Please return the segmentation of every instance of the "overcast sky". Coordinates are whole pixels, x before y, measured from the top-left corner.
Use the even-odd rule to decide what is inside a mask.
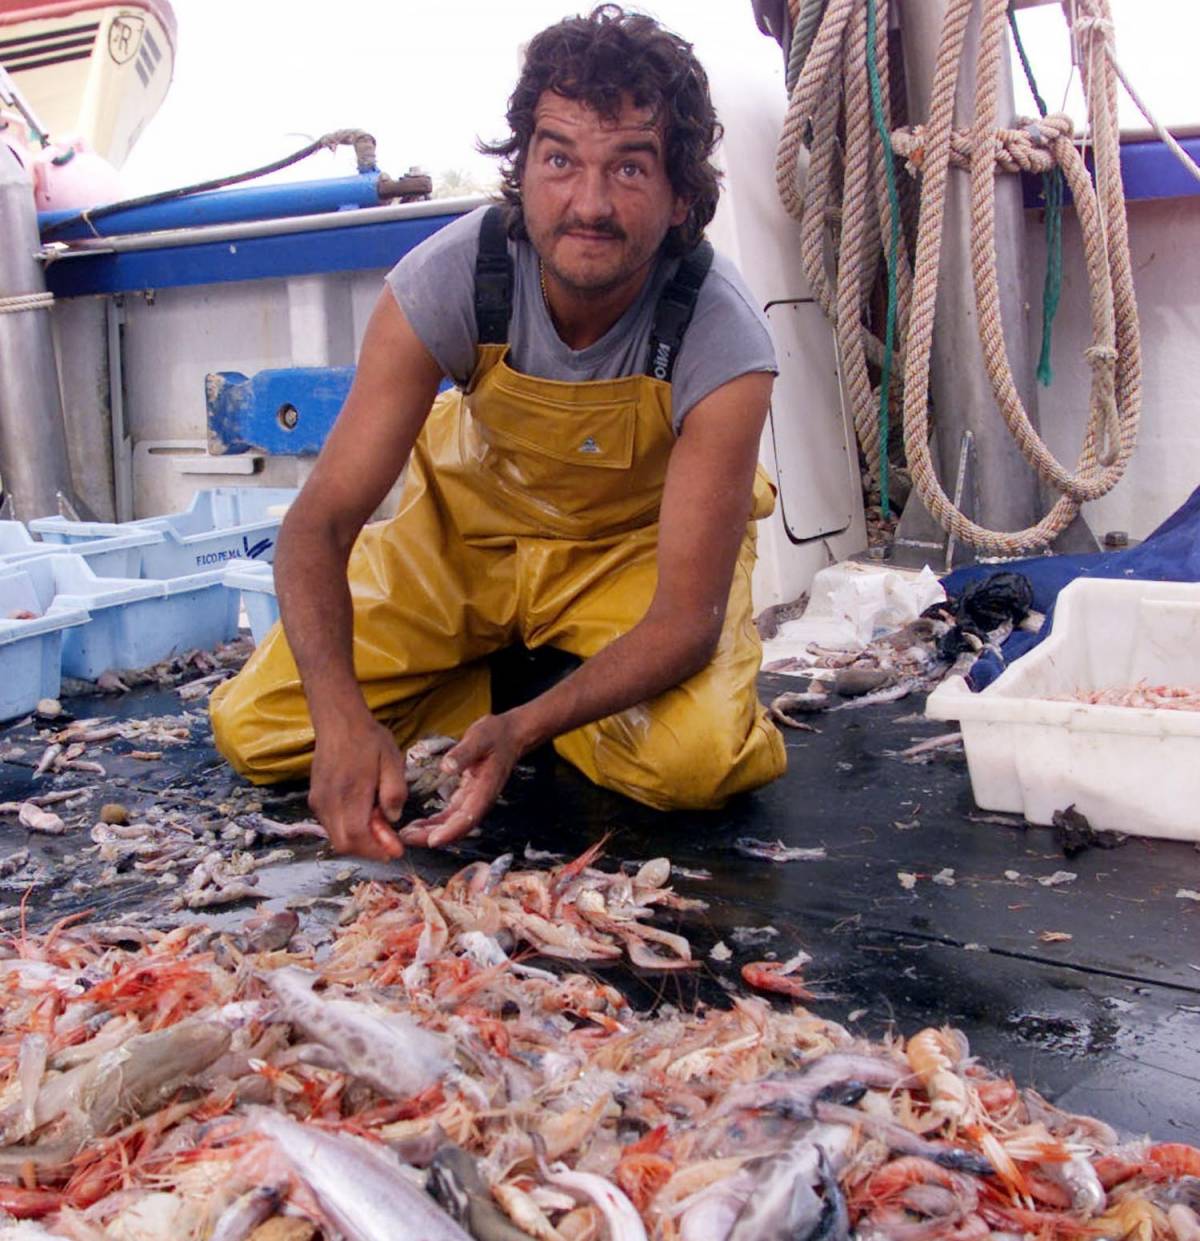
[[[453,169],[485,183],[493,176],[493,163],[473,153],[474,140],[504,135],[504,106],[516,76],[519,46],[540,29],[576,9],[566,0],[198,0],[172,0],[180,29],[172,90],[124,166],[125,191],[134,195],[262,165],[333,129],[360,126],[377,135],[380,167],[396,176],[415,164],[437,177]],[[1200,13],[1190,0],[1114,0],[1119,57],[1145,100],[1169,126],[1200,122],[1194,84]],[[750,0],[653,0],[639,5],[694,42],[713,75],[732,60],[742,68],[777,49],[755,30]],[[1053,111],[1062,104],[1071,66],[1062,10],[1054,4],[1019,14],[1042,93]],[[306,178],[353,172],[353,157],[345,151],[312,157],[284,176]],[[1141,123],[1133,108],[1122,100],[1122,125]],[[1022,82],[1018,110],[1034,110]],[[1078,98],[1073,96],[1072,114],[1081,115]]]

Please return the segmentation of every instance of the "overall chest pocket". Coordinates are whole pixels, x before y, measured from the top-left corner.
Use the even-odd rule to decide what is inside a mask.
[[[553,474],[560,474],[562,465],[583,469],[628,470],[633,463],[638,413],[637,402],[630,399],[604,402],[566,403],[534,394],[510,392],[497,384],[497,395],[504,398],[487,403],[486,411],[476,408],[471,410],[485,438],[499,451],[544,459]]]

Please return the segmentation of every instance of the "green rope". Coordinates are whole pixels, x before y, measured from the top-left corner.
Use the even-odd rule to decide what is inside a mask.
[[[1043,318],[1041,347],[1037,372],[1038,382],[1047,387],[1052,383],[1051,348],[1053,321],[1057,312],[1061,295],[1063,267],[1062,254],[1062,211],[1064,199],[1064,178],[1060,168],[1056,167],[1042,175],[1047,256],[1043,295]],[[1014,5],[1009,0],[1008,19],[1017,52],[1030,90],[1042,117],[1047,116],[1048,108],[1037,87],[1032,68],[1019,34]]]
[[[889,395],[891,370],[894,353],[897,306],[897,271],[900,234],[900,205],[896,182],[890,135],[883,110],[881,86],[878,69],[875,0],[867,0],[867,68],[872,110],[882,147],[888,194],[890,222],[890,241],[887,259],[887,300],[885,345],[881,371],[879,424],[880,456],[879,476],[881,516],[886,519],[890,516],[888,443],[889,437]]]
[[[790,95],[801,73],[824,14],[827,0],[804,0],[793,31],[786,70],[785,83],[787,90]]]

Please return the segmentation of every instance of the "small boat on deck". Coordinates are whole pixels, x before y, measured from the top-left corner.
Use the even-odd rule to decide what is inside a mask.
[[[160,107],[171,83],[177,38],[175,15],[168,0],[129,0],[120,4],[99,0],[0,0],[0,64],[9,74],[36,118],[54,139],[78,138],[117,169],[123,164],[144,127]]]

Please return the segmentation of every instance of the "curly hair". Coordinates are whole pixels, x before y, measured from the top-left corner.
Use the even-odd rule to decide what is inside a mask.
[[[650,16],[627,12],[615,4],[601,4],[587,16],[570,17],[540,32],[529,44],[521,74],[508,104],[507,118],[512,134],[507,140],[479,144],[480,152],[502,158],[501,194],[510,207],[509,234],[527,240],[522,208],[521,181],[534,127],[535,108],[544,92],[551,91],[583,104],[608,120],[618,116],[624,96],[630,96],[635,107],[650,109],[663,130],[666,172],[675,195],[690,204],[686,219],[668,232],[663,248],[668,255],[684,254],[699,242],[717,207],[720,175],[710,158],[723,132],[712,105],[707,77],[690,44],[663,28]]]

